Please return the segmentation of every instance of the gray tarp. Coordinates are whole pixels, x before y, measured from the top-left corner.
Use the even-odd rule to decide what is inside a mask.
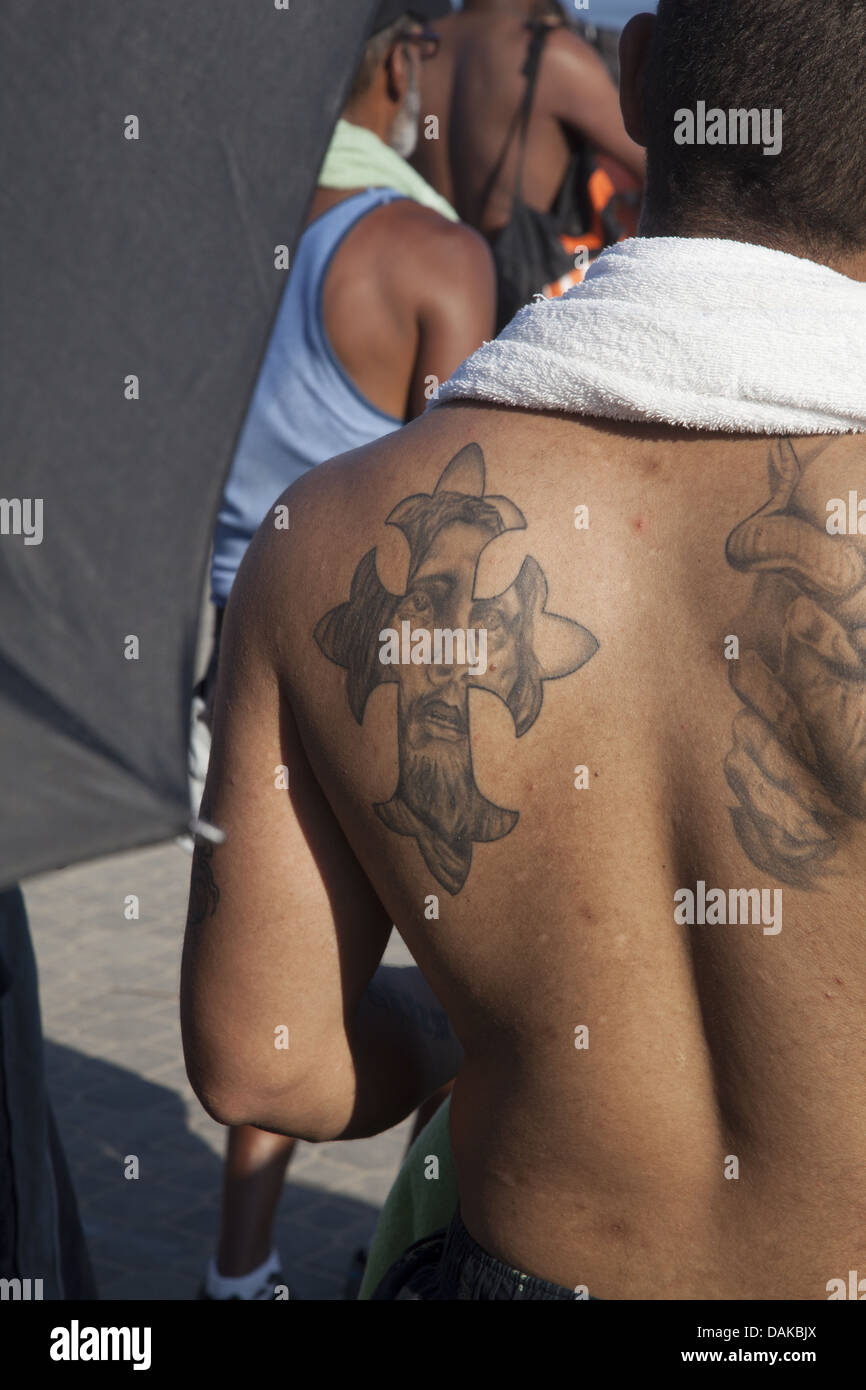
[[[0,891],[0,1277],[42,1281],[40,1286],[31,1283],[31,1296],[48,1300],[97,1298],[97,1293],[71,1180],[47,1094],[36,966],[21,890]]]
[[[332,127],[345,98],[374,0],[4,0],[0,4],[0,764],[0,888],[37,871],[170,836],[187,823],[186,742],[197,625],[206,559],[219,496],[287,274],[274,266],[275,246],[295,246]],[[139,399],[126,399],[130,376],[138,377]]]

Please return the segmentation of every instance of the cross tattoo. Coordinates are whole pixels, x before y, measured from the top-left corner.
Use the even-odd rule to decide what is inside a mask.
[[[399,782],[391,800],[373,806],[379,818],[391,831],[414,838],[430,872],[452,895],[461,890],[471,868],[473,843],[499,840],[515,827],[520,813],[498,807],[482,795],[475,782],[470,743],[469,688],[494,692],[509,708],[519,738],[535,723],[543,703],[543,682],[573,673],[594,655],[600,644],[579,622],[545,611],[549,587],[539,563],[527,555],[513,583],[496,597],[475,597],[476,576],[482,550],[503,532],[527,527],[523,513],[504,496],[485,495],[485,464],[481,448],[473,442],[461,450],[444,469],[432,494],[417,494],[400,502],[386,519],[406,536],[410,557],[406,592],[401,596],[390,593],[378,579],[375,548],[367,553],[355,569],[348,600],[329,611],[317,624],[314,637],[324,656],[347,670],[347,696],[351,711],[360,726],[369,694],[381,683],[398,683]],[[379,658],[382,632],[406,624],[413,630],[473,630],[486,632],[487,669],[479,675],[466,663],[389,665]]]

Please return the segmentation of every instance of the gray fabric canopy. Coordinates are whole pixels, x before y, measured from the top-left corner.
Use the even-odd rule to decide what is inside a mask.
[[[0,14],[0,264],[0,888],[37,871],[170,836],[187,824],[186,745],[197,626],[208,548],[222,486],[287,275],[275,266],[275,248],[296,244],[331,130],[345,98],[376,0],[7,0]]]

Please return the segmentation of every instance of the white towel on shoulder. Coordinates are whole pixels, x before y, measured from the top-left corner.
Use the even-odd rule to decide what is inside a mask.
[[[466,398],[532,409],[553,410],[632,421],[652,421],[705,430],[802,435],[866,431],[866,286],[819,264],[761,246],[719,239],[635,238],[609,248],[593,263],[583,283],[559,299],[538,301],[521,310],[501,334],[471,355],[440,389],[437,403]]]

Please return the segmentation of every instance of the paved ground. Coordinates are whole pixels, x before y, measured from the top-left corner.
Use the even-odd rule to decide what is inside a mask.
[[[102,1298],[183,1300],[194,1296],[215,1239],[225,1130],[205,1114],[186,1081],[179,1037],[177,990],[190,857],[172,843],[40,876],[23,885],[39,967],[49,1089],[78,1195]],[[371,1236],[379,1209],[399,1164],[412,1121],[373,1139],[297,1147],[281,1202],[276,1234],[288,1280],[303,1299],[339,1299],[352,1252]],[[395,933],[386,955],[388,963],[409,962],[408,951]],[[123,1176],[124,1158],[134,1153],[140,1160],[140,1179],[132,1182]],[[125,920],[124,899],[131,893],[140,897],[140,920]]]

